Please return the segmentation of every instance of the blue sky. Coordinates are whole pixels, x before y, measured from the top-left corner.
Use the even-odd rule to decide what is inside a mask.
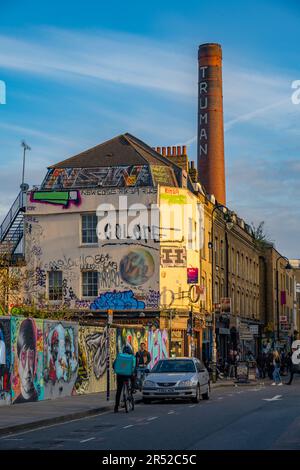
[[[300,257],[298,243],[300,228],[300,158],[300,106],[292,103],[292,82],[300,79],[300,5],[298,1],[200,1],[113,1],[109,2],[88,0],[84,2],[0,0],[0,79],[6,82],[8,102],[0,107],[0,219],[4,216],[18,191],[21,177],[21,140],[25,139],[32,148],[27,160],[26,181],[30,184],[40,184],[48,166],[127,130],[152,146],[188,144],[188,152],[191,159],[196,157],[195,143],[197,108],[197,47],[205,42],[220,42],[223,48],[223,63],[227,192],[227,204],[250,223],[265,220],[268,234],[282,252],[291,257]]]

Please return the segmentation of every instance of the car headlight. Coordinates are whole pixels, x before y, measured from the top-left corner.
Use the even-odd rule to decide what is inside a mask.
[[[185,381],[181,381],[178,385],[181,387],[191,387],[196,385],[196,382],[194,382],[190,380],[183,380]]]
[[[150,380],[146,380],[143,385],[145,387],[151,387],[156,385],[155,382],[154,382]]]

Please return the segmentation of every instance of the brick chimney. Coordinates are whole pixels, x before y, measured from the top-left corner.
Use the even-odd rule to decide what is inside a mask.
[[[198,172],[196,168],[195,167],[194,161],[191,161],[189,165],[189,173],[191,180],[195,183],[199,182],[198,181]]]
[[[189,169],[188,166],[188,158],[187,154],[186,147],[184,144],[183,146],[161,147],[156,147],[156,151],[177,165],[188,173]]]
[[[209,194],[213,194],[218,202],[225,205],[226,200],[224,149],[223,103],[222,88],[222,50],[220,44],[208,43],[199,46],[198,56],[199,70],[198,95],[198,141],[197,146],[198,176],[199,180]]]

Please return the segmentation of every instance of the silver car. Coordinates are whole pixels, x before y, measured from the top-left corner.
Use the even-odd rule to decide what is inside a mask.
[[[144,403],[149,403],[154,399],[173,399],[177,398],[184,399],[189,399],[198,404],[201,395],[203,399],[209,399],[210,393],[209,373],[200,360],[196,358],[170,358],[159,360],[147,375],[143,385],[142,393]]]

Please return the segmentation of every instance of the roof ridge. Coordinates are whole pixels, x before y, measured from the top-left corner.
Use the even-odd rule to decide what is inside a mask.
[[[104,145],[114,140],[122,137],[126,139],[128,141],[126,138],[126,133],[124,134],[120,134],[116,136],[101,143],[82,151],[66,159],[49,166],[49,167],[46,168],[55,168],[56,166],[67,162],[75,157],[78,157],[87,152],[91,151]]]

